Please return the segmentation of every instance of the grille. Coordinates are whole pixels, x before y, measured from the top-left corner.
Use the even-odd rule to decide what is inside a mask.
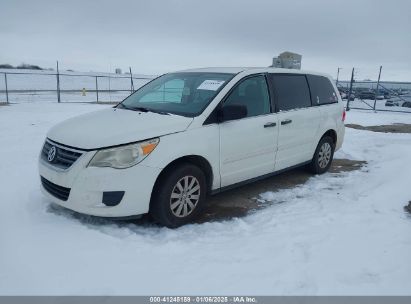
[[[53,144],[48,141],[46,141],[44,145],[42,150],[41,157],[44,160],[48,163],[59,168],[63,169],[67,169],[83,154],[79,152],[78,152],[56,145]],[[48,161],[48,154],[50,150],[54,145],[56,149],[56,154],[53,161]]]
[[[66,188],[55,184],[49,181],[43,177],[41,175],[41,182],[45,190],[52,195],[57,198],[64,201],[67,201],[68,198],[70,193],[70,188]]]

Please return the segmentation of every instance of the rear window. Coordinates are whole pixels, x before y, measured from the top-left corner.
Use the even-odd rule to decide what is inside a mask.
[[[310,86],[313,105],[322,105],[326,104],[337,103],[338,99],[333,87],[329,79],[323,76],[307,75],[307,78]]]
[[[309,89],[305,75],[274,74],[270,75],[273,84],[274,94],[275,95],[279,111],[285,111],[294,109],[310,107],[311,105],[310,93]]]

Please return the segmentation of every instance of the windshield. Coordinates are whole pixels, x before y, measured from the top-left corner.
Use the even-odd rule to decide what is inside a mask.
[[[162,113],[169,113],[192,117],[199,115],[208,105],[217,94],[234,76],[234,74],[218,73],[190,72],[176,73],[166,74],[146,84],[124,100],[119,106],[123,108],[133,110],[150,111]]]

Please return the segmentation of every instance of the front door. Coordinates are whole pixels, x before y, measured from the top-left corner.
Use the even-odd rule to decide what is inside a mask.
[[[269,173],[274,171],[275,157],[277,145],[277,139],[278,127],[277,114],[272,113],[270,98],[266,77],[265,75],[255,75],[245,79],[238,83],[225,100],[222,106],[231,105],[242,105],[247,107],[247,117],[236,120],[225,121],[219,124],[220,132],[220,165],[221,187],[227,186],[233,184]]]

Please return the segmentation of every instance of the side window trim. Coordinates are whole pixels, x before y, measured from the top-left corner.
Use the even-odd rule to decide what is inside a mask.
[[[271,105],[272,113],[278,113],[279,111],[277,96],[275,92],[273,83],[271,75],[274,73],[266,73],[266,78],[268,85],[270,95],[270,99]]]
[[[275,109],[274,97],[272,93],[272,91],[271,84],[269,80],[268,73],[264,73],[264,76],[267,88],[269,98],[270,112],[267,114],[271,114],[276,113]]]
[[[311,103],[311,107],[315,106],[314,105],[314,102],[312,93],[312,89],[311,89],[307,74],[303,75],[305,76],[305,78],[309,92],[310,99]]]

